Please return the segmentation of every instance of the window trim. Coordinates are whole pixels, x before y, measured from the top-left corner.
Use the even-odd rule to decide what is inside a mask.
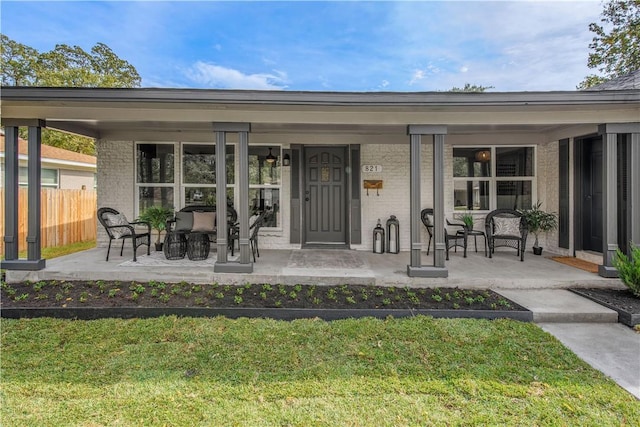
[[[485,214],[497,209],[497,182],[502,181],[531,181],[532,205],[537,202],[538,161],[538,146],[534,144],[526,144],[522,145],[514,144],[499,144],[495,145],[489,144],[457,144],[452,146],[452,164],[455,157],[453,150],[457,148],[489,148],[491,155],[490,176],[482,177],[455,177],[452,170],[451,174],[454,183],[458,181],[462,182],[475,181],[489,181],[489,210],[474,210],[473,212],[478,214],[485,213]],[[528,176],[502,177],[497,177],[496,150],[499,148],[533,148],[533,176]],[[455,210],[455,196],[454,198],[453,212]],[[452,190],[455,191],[455,183]]]
[[[149,186],[158,187],[167,187],[173,189],[174,198],[173,203],[176,204],[177,186],[177,180],[179,172],[177,169],[175,164],[177,156],[175,151],[176,143],[167,141],[134,141],[133,151],[134,165],[134,183],[135,181],[134,189],[135,193],[134,212],[136,218],[141,214],[140,207],[140,188]],[[137,155],[138,151],[137,147],[142,144],[171,145],[174,147],[174,178],[172,183],[142,183],[137,181],[138,173],[137,169],[138,165],[138,160]]]

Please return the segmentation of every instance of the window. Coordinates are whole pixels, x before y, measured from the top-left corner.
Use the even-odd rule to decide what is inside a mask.
[[[58,169],[53,169],[41,168],[41,188],[59,188],[59,176]],[[19,185],[24,187],[28,186],[28,167],[19,167]]]
[[[261,213],[266,209],[273,209],[276,213],[269,222],[264,224],[264,227],[276,227],[280,224],[279,220],[280,192],[281,185],[280,166],[281,153],[278,153],[279,147],[275,148],[277,158],[274,162],[269,162],[267,156],[274,151],[274,147],[249,146],[249,181],[250,185],[249,194],[249,205],[250,215],[257,215]]]
[[[532,207],[535,182],[535,176],[534,147],[454,147],[453,152],[454,160],[453,164],[454,186],[454,210],[526,209]]]
[[[184,202],[185,206],[194,205],[216,205],[216,160],[215,145],[211,144],[183,144],[182,149],[182,182],[185,198]],[[228,201],[233,205],[234,195],[235,170],[234,157],[234,146],[230,145],[226,146],[227,197]]]
[[[175,157],[174,150],[174,145],[166,143],[145,143],[136,145],[136,160],[137,164],[136,177],[136,185],[138,193],[138,212],[142,212],[148,207],[156,205],[171,208],[175,207],[174,186]]]

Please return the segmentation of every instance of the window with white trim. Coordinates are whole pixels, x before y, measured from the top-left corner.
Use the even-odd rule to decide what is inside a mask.
[[[182,176],[181,183],[184,197],[183,202],[183,206],[196,205],[216,205],[216,148],[214,144],[210,143],[205,144],[185,143],[182,146]],[[226,145],[226,168],[227,190],[227,199],[229,204],[233,204],[234,198],[235,176],[234,149],[234,145]]]
[[[174,208],[175,204],[175,145],[172,143],[136,143],[136,184],[138,208],[138,214],[151,206],[161,206],[169,208]]]
[[[59,170],[55,169],[41,168],[41,188],[59,188]],[[28,186],[28,167],[19,167],[19,185],[23,187]]]
[[[265,222],[264,227],[279,227],[280,214],[281,169],[280,162],[281,158],[280,147],[254,146],[249,146],[249,182],[250,186],[249,193],[249,205],[250,215],[258,215],[266,209],[273,209],[275,213],[269,221]]]
[[[535,168],[535,146],[487,146],[485,147],[453,147],[453,154],[454,210],[480,210],[487,211],[495,209],[526,209],[532,206],[536,183]]]

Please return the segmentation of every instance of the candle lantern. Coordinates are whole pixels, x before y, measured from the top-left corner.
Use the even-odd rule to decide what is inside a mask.
[[[383,254],[385,251],[385,231],[381,224],[380,220],[379,218],[377,224],[373,231],[373,253]]]
[[[391,215],[389,219],[386,221],[387,235],[386,248],[388,253],[399,254],[399,222],[395,215]]]

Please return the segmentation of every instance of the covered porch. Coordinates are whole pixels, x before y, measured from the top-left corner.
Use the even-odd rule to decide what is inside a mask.
[[[177,260],[173,261],[166,260],[161,252],[153,252],[148,256],[140,249],[137,263],[132,262],[131,249],[126,248],[122,257],[114,253],[109,262],[105,261],[105,248],[96,248],[89,250],[48,260],[45,268],[37,271],[7,270],[7,281],[14,282],[28,280],[91,280],[150,281],[233,284],[256,283],[311,284],[367,284],[383,286],[439,287],[524,289],[547,288],[565,289],[571,287],[624,287],[619,279],[610,279],[552,260],[553,253],[546,252],[541,256],[535,256],[528,251],[522,263],[513,251],[497,251],[492,259],[485,257],[483,252],[469,251],[467,258],[463,257],[461,252],[451,253],[450,260],[445,263],[450,275],[446,278],[409,277],[406,273],[408,252],[377,254],[367,251],[344,250],[300,249],[289,250],[261,249],[252,274],[214,272],[217,253],[212,252],[206,261]]]

